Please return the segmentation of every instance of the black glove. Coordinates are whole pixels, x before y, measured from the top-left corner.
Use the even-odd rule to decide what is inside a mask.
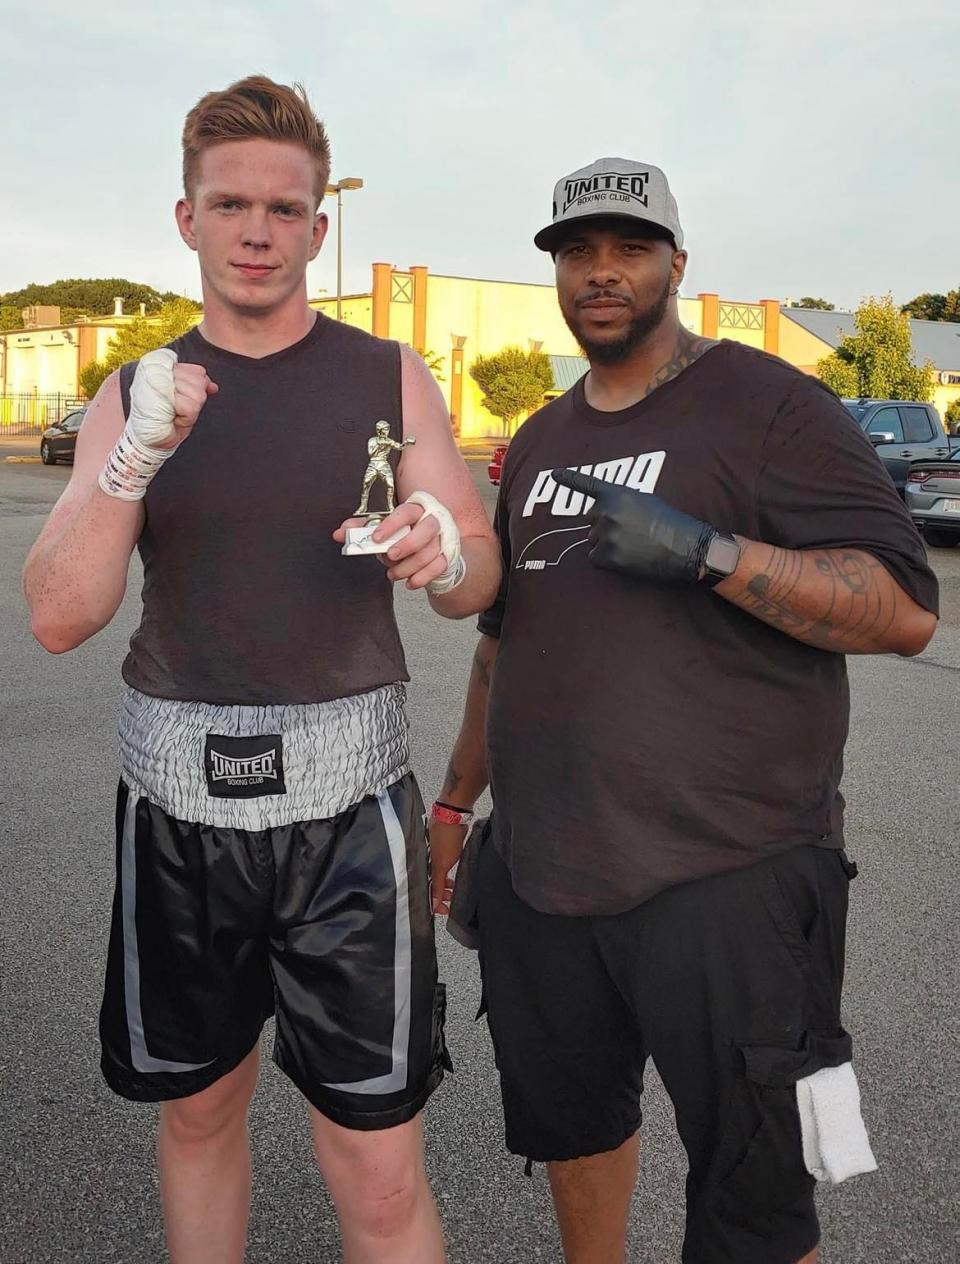
[[[588,516],[591,523],[589,559],[594,565],[644,579],[667,583],[699,581],[705,573],[704,561],[708,546],[717,533],[714,527],[675,509],[655,494],[640,492],[599,480],[594,476],[567,469],[557,469],[551,474],[556,483],[593,498],[595,503]]]

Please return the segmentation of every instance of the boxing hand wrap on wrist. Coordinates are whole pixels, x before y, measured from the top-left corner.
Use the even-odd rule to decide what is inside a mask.
[[[155,446],[166,441],[175,433],[175,406],[173,369],[177,362],[177,355],[166,347],[146,354],[139,362],[131,388],[129,416],[122,434],[107,458],[97,480],[102,491],[115,498],[132,501],[142,499],[151,480],[176,449]]]
[[[452,514],[432,494],[422,491],[416,491],[408,497],[406,503],[412,503],[421,506],[426,514],[432,515],[438,523],[440,530],[440,549],[447,563],[447,568],[443,574],[426,585],[427,591],[435,595],[440,595],[451,591],[463,581],[466,573],[466,564],[461,554],[460,534]]]
[[[98,483],[102,491],[115,498],[131,501],[142,499],[151,480],[175,449],[149,451],[141,446],[131,432],[129,422],[109,455],[98,477]]]

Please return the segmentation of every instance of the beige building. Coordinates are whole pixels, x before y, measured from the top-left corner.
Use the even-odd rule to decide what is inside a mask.
[[[494,354],[507,346],[541,350],[550,357],[558,390],[567,389],[587,367],[561,315],[553,286],[432,274],[425,265],[401,269],[386,263],[374,263],[370,291],[341,296],[341,319],[374,334],[405,342],[430,359],[447,404],[455,434],[463,444],[504,436],[504,424],[483,407],[482,394],[468,372],[477,356]],[[134,316],[124,313],[119,299],[113,316],[61,326],[59,308],[27,309],[28,328],[0,333],[0,429],[23,412],[25,396],[40,421],[46,408],[63,407],[56,401],[80,395],[79,374],[90,361],[103,358],[112,335]],[[679,299],[680,321],[695,334],[739,341],[780,356],[807,373],[815,374],[817,362],[834,350],[842,336],[853,331],[853,314],[785,308],[775,298],[742,303],[707,292]],[[931,359],[936,369],[935,403],[941,412],[960,394],[960,326],[911,320],[914,350],[919,360]],[[336,319],[337,298],[311,299],[311,306]]]
[[[124,315],[122,299],[116,299],[114,316],[84,319],[69,325],[60,324],[60,307],[50,306],[29,307],[23,310],[24,328],[0,332],[0,431],[18,421],[38,427],[59,419],[49,413],[61,411],[65,403],[83,397],[78,375],[91,361],[104,359],[109,344],[118,329],[144,312]]]
[[[376,335],[403,341],[432,360],[448,405],[455,434],[464,442],[504,435],[503,423],[483,408],[481,392],[469,374],[469,366],[479,356],[492,354],[507,346],[542,350],[554,360],[554,372],[558,373],[557,359],[581,358],[580,349],[561,316],[554,286],[436,275],[421,265],[402,270],[386,263],[374,263],[370,292],[343,296],[341,302],[342,318]],[[776,299],[747,304],[725,300],[711,293],[680,300],[680,318],[691,331],[714,337],[728,337],[777,353],[780,307]],[[335,317],[338,300],[329,297],[312,301],[311,306]]]

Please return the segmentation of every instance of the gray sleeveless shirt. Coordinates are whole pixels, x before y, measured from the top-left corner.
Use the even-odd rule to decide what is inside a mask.
[[[258,360],[216,348],[194,329],[170,345],[181,361],[203,365],[220,392],[207,400],[194,431],[154,478],[145,497],[146,522],[138,546],[144,569],[143,614],[122,670],[125,681],[143,694],[165,699],[239,705],[317,703],[364,693],[409,678],[393,612],[392,586],[376,557],[344,557],[330,534],[356,507],[367,461],[367,442],[378,420],[388,420],[394,438],[403,436],[399,347],[318,314],[314,328],[298,343]],[[121,390],[126,413],[135,363],[121,369]]]

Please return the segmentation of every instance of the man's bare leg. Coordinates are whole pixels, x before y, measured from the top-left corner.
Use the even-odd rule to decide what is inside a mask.
[[[257,1079],[259,1054],[256,1048],[236,1068],[208,1088],[192,1096],[162,1104],[157,1149],[163,1212],[171,1264],[241,1264],[245,1251],[251,1184],[247,1113]]]
[[[638,1172],[639,1134],[635,1134],[616,1150],[580,1159],[547,1164],[547,1171],[558,1220],[566,1264],[623,1264],[628,1211]]]
[[[337,1211],[342,1236],[344,1264],[443,1264],[445,1257],[440,1220],[425,1173],[421,1117],[382,1131],[360,1131],[341,1127],[310,1108],[316,1156]]]

